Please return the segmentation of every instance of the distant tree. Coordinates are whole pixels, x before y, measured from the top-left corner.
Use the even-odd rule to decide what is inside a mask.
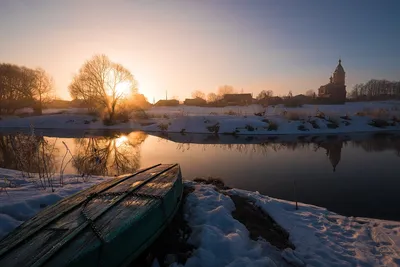
[[[273,91],[271,90],[263,90],[258,94],[257,99],[259,100],[267,98],[271,98],[273,95]]]
[[[105,55],[96,55],[89,60],[85,62],[69,86],[69,91],[72,98],[84,100],[87,105],[92,109],[104,114],[104,120],[110,123],[115,122],[115,116],[120,104],[133,95],[137,94],[137,82],[132,74],[125,68],[121,65],[113,62]]]
[[[0,113],[4,113],[13,114],[18,109],[26,107],[33,107],[35,111],[41,114],[41,110],[44,103],[48,101],[50,96],[54,90],[53,84],[51,79],[46,72],[42,69],[33,70],[28,68],[10,64],[0,64]]]
[[[52,77],[49,76],[43,69],[39,68],[37,68],[34,73],[35,77],[34,86],[33,85],[32,95],[32,99],[33,97],[35,103],[34,106],[35,113],[40,114],[42,114],[42,110],[44,106],[54,99],[55,99],[54,88],[54,83]]]
[[[214,93],[209,93],[207,96],[207,102],[211,103],[216,101],[220,98]]]
[[[176,100],[180,101],[179,100],[179,97],[176,95],[174,95],[174,97],[173,95],[171,99]]]
[[[151,105],[148,101],[146,97],[142,94],[138,94],[140,93],[137,94],[130,98],[127,104],[128,107],[126,107],[131,109],[132,110],[148,109]]]
[[[288,94],[288,98],[292,98],[293,96],[291,89]]]
[[[315,95],[315,91],[311,89],[309,91],[308,89],[305,93],[306,96],[310,97],[314,97]]]
[[[227,85],[223,85],[218,88],[218,92],[217,95],[221,97],[222,97],[226,94],[232,94],[236,92],[233,86]]]
[[[348,97],[354,99],[367,99],[371,100],[384,99],[396,99],[400,98],[400,82],[398,81],[379,80],[375,79],[372,79],[364,84],[363,83],[357,84],[348,92]]]
[[[191,96],[193,97],[191,98],[200,98],[205,100],[206,98],[206,97],[205,93],[200,91],[201,90],[197,90],[193,92],[192,92]]]

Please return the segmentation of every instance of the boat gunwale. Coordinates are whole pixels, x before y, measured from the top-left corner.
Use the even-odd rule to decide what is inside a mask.
[[[167,218],[163,221],[161,225],[153,235],[144,242],[141,244],[140,248],[129,255],[127,256],[119,266],[119,267],[123,267],[130,266],[135,259],[153,243],[156,238],[160,236],[170,222],[171,222],[178,211],[183,200],[183,190],[181,190],[179,197],[179,202],[176,204],[174,209]],[[181,171],[179,171],[179,178],[174,184],[174,186],[176,186],[176,182],[180,180],[182,182]]]
[[[78,234],[89,226],[91,222],[93,222],[98,219],[109,210],[128,196],[138,189],[157,177],[162,174],[168,171],[177,166],[179,167],[179,164],[175,163],[177,164],[172,164],[156,174],[151,176],[139,184],[129,190],[122,195],[118,197],[116,201],[111,205],[106,208],[99,214],[95,218],[91,218],[90,221],[86,221],[82,224],[76,228],[69,234],[64,238],[59,241],[56,246],[53,247],[31,265],[31,267],[38,267],[45,263],[60,249],[65,245],[75,238]],[[137,174],[125,178],[120,181],[124,181],[135,176]],[[104,192],[104,190],[94,193],[95,196],[100,193]],[[142,173],[153,168],[153,167],[145,169]],[[86,200],[79,203],[82,204]],[[160,164],[156,166],[160,166]]]
[[[25,238],[21,239],[17,242],[10,246],[5,246],[5,248],[0,251],[0,259],[12,251],[27,239],[28,239],[40,231],[53,222],[71,211],[79,206],[83,204],[83,202],[87,201],[86,198],[69,207],[65,210],[53,217],[42,225],[30,232],[28,234]],[[95,193],[101,193],[115,186],[120,183],[129,179],[139,174],[147,171],[162,165],[161,163],[153,165],[147,168],[142,169],[138,171],[133,174],[116,181],[112,183],[108,186],[101,190]],[[62,202],[66,201],[75,197],[78,195],[83,194],[91,189],[90,187],[82,191],[76,193],[64,199],[59,203],[52,205],[41,211],[36,215],[27,221],[27,222],[38,216],[42,212],[46,210],[53,209],[55,205],[59,204]],[[5,240],[15,232],[24,227],[25,223],[23,223],[16,229],[2,239],[1,238],[0,243]]]

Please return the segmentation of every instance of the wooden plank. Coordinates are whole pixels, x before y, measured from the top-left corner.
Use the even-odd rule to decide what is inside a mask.
[[[102,261],[102,266],[111,266],[103,263],[103,260],[100,259],[105,252],[102,242],[98,237],[93,238],[93,235],[89,234],[94,232],[90,227],[86,227],[72,242],[71,241],[58,251],[56,257],[52,257],[42,266],[75,266],[77,262],[81,263],[82,259],[80,255],[82,254],[86,254],[84,257],[92,258],[91,262],[88,266],[94,266],[100,263],[96,261]],[[109,229],[118,226],[122,223],[128,223],[132,221],[133,214],[139,215],[142,212],[146,212],[145,207],[152,209],[159,200],[153,199],[140,199],[135,196],[129,196],[108,211],[106,215],[100,217],[96,222],[96,228],[100,230],[101,234],[104,238],[105,243],[112,242],[113,235],[107,235]],[[115,247],[120,251],[125,244],[119,244]],[[128,238],[136,241],[136,236],[132,235]],[[142,232],[141,229],[136,228],[137,231]],[[143,219],[142,217],[138,217],[137,220]],[[79,264],[80,267],[85,265]],[[129,249],[133,249],[131,246]]]
[[[34,235],[34,234],[43,229],[49,224],[62,217],[67,213],[81,205],[83,201],[85,201],[89,195],[98,192],[102,192],[125,180],[156,167],[162,164],[158,164],[147,168],[140,170],[134,174],[111,180],[94,186],[84,191],[78,193],[61,201],[54,205],[42,211],[22,225],[5,238],[0,241],[0,259],[9,251],[10,251]]]
[[[150,182],[145,184],[142,188],[148,184],[161,180],[173,181],[173,182],[164,196],[164,199],[139,196],[135,193],[129,196],[115,206],[106,214],[96,221],[96,227],[99,231],[105,242],[102,246],[100,257],[95,259],[105,266],[115,266],[120,259],[128,257],[132,254],[138,254],[143,249],[147,247],[147,243],[151,242],[157,236],[157,232],[164,228],[165,224],[169,217],[173,215],[173,211],[177,208],[181,199],[182,187],[182,183],[179,166],[176,166],[169,171],[158,176]],[[83,242],[79,235],[76,240],[68,246],[67,250],[74,251],[75,245]],[[75,255],[70,252],[63,255]],[[51,264],[58,265],[55,261]],[[63,256],[57,255],[58,258]],[[87,227],[86,231],[90,231]]]
[[[85,207],[85,212],[88,218],[92,219],[98,216],[104,209],[109,207],[115,205],[115,203],[121,195],[138,186],[142,186],[145,180],[146,180],[150,177],[156,176],[156,180],[160,175],[165,175],[165,170],[171,167],[171,164],[157,166],[157,167],[133,177],[124,181],[122,185],[120,183],[114,187],[108,189],[94,197]],[[115,187],[118,187],[118,190],[115,190]]]
[[[58,251],[66,244],[76,237],[83,230],[90,225],[90,222],[86,221],[85,222],[70,232],[68,236],[67,236],[61,240],[46,253],[37,261],[30,266],[34,267],[39,267],[48,260]],[[140,184],[133,187],[125,193],[120,196],[116,198],[115,202],[111,205],[109,205],[94,217],[90,220],[94,221],[100,217],[110,209],[114,205],[119,203],[121,201],[131,193],[139,188],[159,175],[163,173],[168,171],[177,165],[176,163],[163,171],[151,176],[145,180]]]
[[[148,176],[152,176],[167,168],[171,167],[171,164],[163,164],[151,169],[151,170],[145,173],[147,175],[139,175],[126,180],[118,184],[117,185],[106,190],[104,193],[111,193],[124,192],[142,183]]]
[[[101,192],[127,179],[158,166],[162,164],[158,164],[147,168],[143,169],[129,176],[125,176],[102,183],[94,186],[65,199],[50,207],[44,210],[23,224],[10,234],[0,241],[0,258],[6,253],[48,225],[80,205],[87,197],[89,195],[99,191]]]
[[[177,177],[180,170],[179,166],[174,167],[176,168],[171,169],[168,173],[164,173],[153,180],[152,181],[145,184],[134,193],[140,194],[157,196],[162,197],[170,190]]]

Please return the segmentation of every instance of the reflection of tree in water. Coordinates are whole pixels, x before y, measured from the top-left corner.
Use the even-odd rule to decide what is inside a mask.
[[[293,151],[297,149],[310,149],[311,143],[290,142],[286,143],[268,142],[253,144],[250,143],[246,144],[200,144],[182,143],[178,143],[177,149],[183,152],[189,150],[190,150],[191,146],[201,146],[203,151],[210,147],[216,148],[225,151],[236,151],[243,154],[256,153],[266,156],[271,152],[277,152],[283,150],[291,150]]]
[[[340,140],[329,140],[329,141],[317,143],[307,142],[267,142],[256,144],[205,144],[201,145],[205,151],[209,147],[217,148],[223,150],[236,151],[244,154],[255,153],[259,154],[263,156],[268,156],[271,152],[303,150],[311,150],[316,151],[321,148],[326,149],[326,153],[333,167],[333,171],[335,171],[337,166],[340,161],[341,157],[341,151],[344,142]],[[178,150],[183,151],[189,150],[192,144],[186,143],[179,143],[177,147]]]
[[[372,139],[368,139],[359,141],[355,141],[353,142],[353,146],[357,147],[361,147],[363,149],[367,152],[379,152],[389,150],[394,150],[396,154],[396,155],[400,157],[400,137],[398,136],[384,135],[379,135]]]
[[[147,137],[147,135],[141,132],[133,132],[126,136],[114,137],[102,137],[82,138],[76,139],[77,147],[74,157],[73,164],[79,173],[87,175],[119,175],[134,172],[140,168],[140,145]]]
[[[11,135],[0,135],[0,167],[19,170],[29,177],[31,173],[45,173],[49,174],[54,172],[55,168],[55,163],[53,155],[56,151],[55,142],[51,142],[42,136],[15,134]]]
[[[0,167],[3,168],[14,169],[18,169],[17,167],[17,163],[16,156],[12,147],[11,144],[13,137],[14,136],[8,135],[4,135],[0,136]]]

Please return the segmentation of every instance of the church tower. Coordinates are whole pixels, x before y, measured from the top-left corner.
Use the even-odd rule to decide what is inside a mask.
[[[341,59],[339,59],[338,65],[329,80],[329,83],[321,86],[318,90],[318,95],[319,99],[325,103],[337,104],[341,104],[345,103],[346,99],[346,94],[347,94],[346,90],[345,79],[345,72],[341,63]]]
[[[344,86],[345,84],[345,72],[341,64],[341,59],[339,59],[339,62],[333,74],[333,83],[337,85],[341,85]]]

